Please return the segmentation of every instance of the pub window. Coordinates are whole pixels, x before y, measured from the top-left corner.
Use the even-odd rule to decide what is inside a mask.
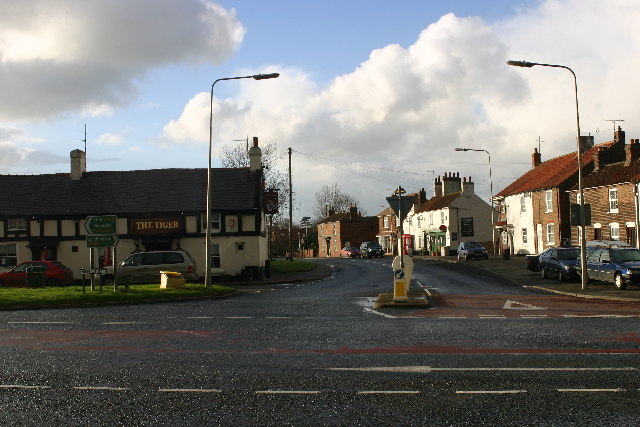
[[[213,243],[211,246],[212,251],[211,252],[211,268],[220,268],[221,266],[220,244]]]
[[[16,249],[16,244],[7,244],[5,245],[0,245],[0,267],[6,268],[15,266],[17,264]]]
[[[9,218],[7,222],[8,226],[8,228],[7,226],[8,231],[25,231],[27,228],[27,223],[26,218]]]
[[[221,230],[221,213],[219,212],[212,212],[211,215],[211,223],[212,225],[211,232],[220,232]],[[206,232],[206,214],[202,214],[202,228],[203,232]]]

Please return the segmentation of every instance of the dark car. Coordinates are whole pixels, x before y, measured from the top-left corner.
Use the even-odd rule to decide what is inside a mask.
[[[384,257],[385,252],[381,245],[377,242],[363,242],[360,247],[360,256],[363,258]]]
[[[342,259],[342,257],[352,258],[359,257],[360,255],[360,250],[358,247],[348,246],[350,247],[345,247],[340,251],[339,255]]]
[[[464,260],[468,261],[472,259],[488,259],[488,253],[484,246],[481,243],[473,241],[469,241],[467,242],[461,242],[458,247],[457,252],[457,256],[458,260],[464,259]]]
[[[554,276],[560,281],[564,281],[577,278],[576,266],[580,255],[580,248],[574,247],[554,247],[546,250],[540,255],[538,260],[540,273],[543,278]]]
[[[524,260],[526,270],[527,269],[535,272],[539,272],[539,260],[540,254],[528,254],[530,255],[525,255]]]
[[[9,271],[0,274],[0,286],[4,286],[23,287],[27,285],[27,272],[43,273],[43,285],[49,286],[70,285],[74,284],[74,279],[73,272],[62,263],[55,261],[29,261],[18,264]]]
[[[619,289],[625,289],[628,284],[640,284],[640,250],[629,247],[588,247],[585,255],[586,259],[587,281],[593,280],[611,282]],[[576,266],[577,273],[581,274],[581,264],[579,261]]]

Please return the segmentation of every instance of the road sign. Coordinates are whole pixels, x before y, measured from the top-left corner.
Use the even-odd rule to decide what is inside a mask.
[[[104,215],[102,216],[88,216],[86,220],[84,225],[86,230],[89,235],[115,235],[117,232],[117,215]]]
[[[404,220],[409,212],[413,206],[415,200],[414,196],[393,196],[385,198],[394,212],[399,218],[400,222]]]
[[[112,247],[116,246],[119,241],[118,235],[113,234],[111,235],[88,235],[86,240],[87,244],[87,247],[91,248],[98,247]]]

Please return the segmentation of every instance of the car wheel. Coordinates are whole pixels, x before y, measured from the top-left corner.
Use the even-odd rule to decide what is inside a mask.
[[[49,278],[48,280],[47,278],[46,284],[47,286],[52,287],[59,286],[60,284],[59,280],[58,280],[54,278]]]
[[[616,288],[622,290],[626,289],[627,284],[624,278],[620,273],[616,273],[614,277],[614,283]]]
[[[543,279],[546,279],[547,278],[547,274],[545,269],[542,267],[540,267],[540,274]]]

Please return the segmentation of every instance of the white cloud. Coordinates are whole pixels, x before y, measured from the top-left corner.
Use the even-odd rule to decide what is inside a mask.
[[[124,138],[122,134],[114,133],[103,133],[98,137],[97,142],[98,144],[109,145],[119,145],[123,143],[124,142]]]
[[[149,70],[169,64],[184,63],[219,63],[229,56],[241,42],[245,30],[237,20],[233,10],[226,10],[205,0],[112,0],[108,1],[94,0],[79,1],[71,0],[25,0],[18,2],[2,2],[0,9],[0,102],[0,119],[23,119],[53,116],[65,111],[82,110],[87,114],[102,114],[113,108],[131,102],[138,94],[137,84]]]

